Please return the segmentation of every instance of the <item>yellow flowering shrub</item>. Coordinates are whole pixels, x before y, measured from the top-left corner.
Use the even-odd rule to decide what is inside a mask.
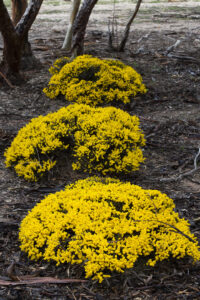
[[[81,264],[85,267],[86,278],[91,277],[101,282],[105,277],[110,277],[113,271],[122,272],[128,268],[132,268],[137,260],[141,257],[145,258],[147,265],[153,266],[159,261],[166,260],[172,257],[179,259],[186,257],[192,257],[194,261],[200,259],[199,247],[196,239],[190,231],[188,221],[180,218],[174,210],[173,200],[156,190],[145,190],[138,186],[116,180],[93,177],[85,180],[79,180],[74,184],[67,186],[65,190],[49,195],[33,208],[21,223],[19,237],[21,244],[21,250],[27,252],[29,257],[34,260],[42,259],[49,261],[55,261],[58,265],[64,263]]]
[[[113,60],[104,60],[87,55],[85,55],[76,57],[71,63],[67,58],[57,60],[49,70],[52,75],[47,88],[43,90],[48,97],[52,99],[56,97],[60,94],[64,95],[67,101],[88,104],[94,106],[104,103],[117,102],[130,103],[138,93],[143,94],[147,92],[145,85],[142,82],[142,77],[131,67],[126,65],[119,61]],[[66,62],[63,67],[63,61]]]
[[[62,108],[57,112],[35,118],[18,132],[10,147],[5,151],[6,163],[6,167],[13,167],[19,176],[23,176],[26,180],[35,181],[54,167],[62,154],[67,155],[72,159],[72,166],[74,170],[80,170],[91,173],[98,172],[104,175],[108,173],[127,173],[138,170],[139,166],[144,160],[141,147],[145,145],[144,137],[139,127],[139,119],[135,116],[131,116],[127,113],[119,109],[112,107],[100,108],[94,108],[87,105],[79,104],[75,104]]]

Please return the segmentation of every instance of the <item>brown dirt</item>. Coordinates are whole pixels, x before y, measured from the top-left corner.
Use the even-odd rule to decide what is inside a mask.
[[[141,167],[140,171],[126,179],[145,188],[158,189],[174,199],[179,214],[190,221],[192,231],[200,240],[200,174],[199,169],[187,176],[183,175],[194,168],[194,159],[200,147],[200,39],[199,28],[200,6],[196,3],[190,6],[185,3],[181,5],[173,3],[175,7],[181,8],[176,16],[170,14],[170,6],[163,11],[163,7],[156,5],[156,13],[152,13],[152,6],[143,10],[131,33],[125,53],[112,52],[107,45],[108,39],[106,17],[102,20],[102,29],[98,24],[99,16],[94,14],[89,25],[85,42],[85,52],[101,57],[116,58],[132,66],[141,74],[148,89],[148,94],[135,100],[135,104],[122,108],[140,117],[141,125],[146,137],[147,143],[144,152],[146,163]],[[21,221],[30,209],[47,194],[60,190],[67,184],[83,176],[69,170],[60,172],[59,176],[53,177],[38,183],[28,183],[18,177],[11,171],[5,168],[3,155],[5,148],[9,146],[17,131],[33,117],[55,111],[66,104],[64,100],[48,100],[42,92],[50,77],[47,69],[55,59],[64,53],[60,50],[64,35],[63,22],[52,26],[52,22],[46,19],[44,13],[49,7],[45,6],[40,17],[35,23],[30,34],[30,39],[35,55],[41,62],[34,70],[23,71],[26,81],[22,86],[11,89],[6,86],[1,86],[0,95],[0,216],[0,279],[9,280],[9,276],[31,275],[36,276],[48,276],[58,278],[84,278],[83,270],[77,266],[68,266],[56,267],[53,263],[31,262],[20,250],[18,240],[18,228]],[[94,299],[98,300],[109,299],[200,299],[200,263],[193,265],[188,261],[173,261],[162,263],[153,269],[148,267],[129,270],[123,274],[114,274],[112,278],[100,284],[89,280],[85,283],[26,285],[27,286],[4,287],[0,285],[0,299]],[[178,47],[167,54],[167,48],[178,40],[182,41]],[[121,27],[115,37],[115,43],[120,37]],[[13,265],[14,261],[14,270],[10,272],[8,267]],[[200,157],[197,157],[197,168],[200,163]],[[95,10],[102,9],[102,5]],[[107,15],[111,15],[110,8]]]

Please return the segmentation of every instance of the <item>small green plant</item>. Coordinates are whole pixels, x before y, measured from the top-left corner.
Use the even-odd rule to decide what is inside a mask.
[[[143,155],[141,147],[145,145],[144,137],[139,127],[139,119],[135,116],[131,116],[127,113],[119,109],[111,107],[101,108],[94,108],[87,105],[74,104],[61,109],[57,112],[35,118],[23,128],[18,133],[11,145],[5,152],[6,162],[6,167],[14,167],[17,174],[30,181],[36,181],[54,167],[62,154],[67,155],[72,159],[72,166],[74,170],[80,170],[91,173],[96,172],[105,175],[109,173],[129,173],[138,169],[140,164],[144,161]]]
[[[86,277],[92,277],[100,282],[106,277],[110,277],[113,271],[122,272],[126,269],[132,268],[140,257],[145,258],[147,265],[153,266],[159,261],[166,260],[172,258],[180,259],[184,257],[192,257],[195,261],[200,259],[199,247],[196,239],[189,229],[189,223],[185,220],[180,218],[174,210],[173,200],[156,190],[145,190],[138,186],[110,179],[102,179],[94,177],[84,180],[80,180],[74,184],[66,187],[64,191],[49,195],[33,208],[21,223],[19,237],[22,250],[28,253],[29,257],[34,260],[43,259],[49,261],[55,261],[58,265],[63,263],[82,264],[85,269]]]
[[[101,104],[104,104],[112,102],[119,102],[128,103],[132,101],[137,94],[143,94],[147,92],[145,86],[142,82],[142,77],[132,68],[119,61],[113,60],[104,60],[87,55],[85,55],[76,57],[71,63],[66,58],[57,60],[49,70],[52,75],[48,87],[43,90],[46,95],[51,99],[55,98],[60,94],[64,95],[67,101],[86,104],[94,106]],[[65,62],[64,67],[62,62]]]

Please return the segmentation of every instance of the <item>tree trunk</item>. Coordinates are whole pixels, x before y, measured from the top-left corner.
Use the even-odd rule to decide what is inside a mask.
[[[3,59],[0,65],[0,68],[3,73],[11,79],[15,78],[14,77],[18,79],[20,78],[19,72],[20,68],[21,57],[22,51],[22,42],[18,36],[16,34],[12,39],[5,42],[5,40],[4,39]]]
[[[27,33],[24,38],[23,41],[22,54],[22,58],[21,65],[22,69],[26,69],[31,67],[31,66],[35,65],[36,60],[32,53],[31,46],[28,40],[28,33]],[[27,0],[12,0],[12,20],[15,27],[21,19],[27,7]]]
[[[3,55],[3,59],[0,66],[1,70],[5,75],[16,76],[16,74],[19,74],[20,61],[21,55],[21,51],[22,47],[21,44],[20,37],[16,34],[14,26],[11,21],[7,10],[2,0],[0,0],[0,30],[2,34],[4,43]]]
[[[27,0],[12,0],[12,19],[14,26],[16,26],[18,22],[19,22],[25,11],[27,7]]]
[[[84,45],[84,38],[86,29],[89,19],[91,12],[98,0],[84,0],[84,1],[75,20],[73,27],[72,50],[71,48],[72,53],[72,57],[77,57],[75,56],[83,54],[84,48],[83,43]]]
[[[129,34],[131,25],[137,14],[139,10],[140,6],[142,2],[142,0],[138,0],[136,5],[135,10],[133,14],[130,18],[126,26],[123,37],[119,46],[119,51],[122,52],[124,51],[125,46],[128,39]]]
[[[68,27],[64,42],[62,48],[62,49],[66,49],[68,52],[71,48],[72,38],[72,30],[75,18],[76,18],[80,5],[81,0],[71,0],[73,1],[72,4],[72,8],[70,17],[70,21]]]
[[[128,22],[125,28],[122,39],[118,47],[118,44],[117,47],[113,45],[113,39],[114,35],[113,32],[109,31],[109,39],[108,43],[110,48],[114,51],[116,51],[123,52],[124,50],[129,36],[130,30],[131,25],[137,14],[139,10],[140,6],[142,2],[142,0],[137,0],[137,3],[135,7],[135,10],[132,15],[128,21]]]
[[[8,12],[4,4],[3,0],[0,0],[0,31],[2,35],[4,43],[3,55],[3,59],[0,65],[0,70],[2,74],[3,72],[2,78],[6,77],[11,79],[20,77],[19,70],[20,72],[20,66],[24,41],[28,34],[28,32],[38,13],[43,0],[30,0],[30,3],[23,16],[20,20],[14,28],[14,26],[11,20]]]

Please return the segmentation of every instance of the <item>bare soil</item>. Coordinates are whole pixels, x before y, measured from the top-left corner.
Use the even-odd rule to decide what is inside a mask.
[[[97,5],[90,20],[85,41],[85,52],[99,57],[116,58],[133,67],[141,74],[148,89],[146,96],[138,97],[132,105],[119,107],[140,117],[142,127],[147,141],[144,151],[146,161],[139,171],[121,180],[128,180],[145,188],[158,189],[174,199],[179,214],[190,221],[192,231],[200,241],[200,158],[197,154],[200,147],[200,9],[199,2],[164,3],[145,3],[133,26],[125,52],[121,53],[111,51],[108,46],[108,20],[113,21],[113,5],[101,4]],[[48,68],[56,58],[66,54],[60,50],[65,32],[65,11],[69,11],[69,2],[61,6],[52,6],[44,5],[30,33],[30,39],[35,56],[41,62],[33,69],[22,71],[26,81],[23,85],[10,88],[5,85],[0,85],[0,229],[0,299],[94,299],[98,300],[109,299],[188,299],[200,299],[200,263],[193,265],[189,260],[163,262],[154,268],[139,266],[122,274],[113,274],[112,278],[100,284],[89,280],[83,283],[42,283],[11,286],[19,277],[27,275],[43,277],[85,279],[82,267],[65,265],[57,267],[51,263],[30,261],[25,254],[20,252],[18,237],[18,230],[20,222],[31,208],[48,194],[59,190],[69,183],[86,176],[64,168],[54,176],[54,174],[47,179],[37,183],[27,183],[5,167],[3,154],[19,130],[34,117],[56,111],[67,103],[62,99],[52,100],[46,98],[42,91],[49,81]],[[124,4],[116,4],[115,11],[117,22],[115,26],[115,45],[120,39],[124,25],[134,6],[132,2]],[[1,286],[1,280],[11,281],[9,286]],[[179,40],[179,45],[173,49],[168,48]],[[2,41],[0,40],[0,52],[2,49]]]

